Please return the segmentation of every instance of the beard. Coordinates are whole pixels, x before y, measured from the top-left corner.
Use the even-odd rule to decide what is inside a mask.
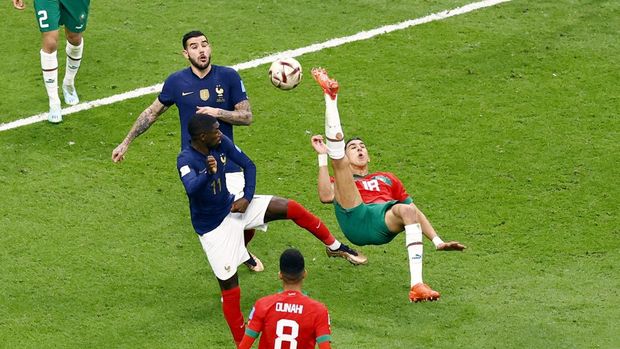
[[[210,56],[208,56],[207,59],[208,60],[204,63],[202,63],[190,57],[189,58],[191,65],[200,70],[206,70],[210,65]]]

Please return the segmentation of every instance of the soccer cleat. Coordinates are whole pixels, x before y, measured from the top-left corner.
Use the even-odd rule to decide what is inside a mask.
[[[249,253],[251,258],[244,262],[244,263],[248,268],[251,271],[256,272],[260,272],[264,271],[264,266],[260,259],[253,254]]]
[[[351,248],[344,244],[340,244],[342,245],[336,250],[332,250],[326,247],[326,254],[330,257],[342,257],[348,261],[352,264],[356,265],[360,265],[367,264],[368,258],[359,252]]]
[[[329,77],[325,69],[320,67],[318,68],[314,68],[310,71],[313,77],[322,88],[325,94],[328,94],[332,100],[335,100],[339,89],[339,85],[337,81]]]
[[[62,87],[63,94],[65,103],[69,105],[75,105],[79,103],[79,98],[76,91],[75,87],[72,85],[67,85],[63,84]]]
[[[438,300],[440,298],[440,294],[436,291],[432,290],[429,286],[423,283],[417,283],[411,287],[409,294],[409,298],[411,302],[432,301]]]
[[[62,118],[61,109],[60,105],[52,105],[54,106],[50,106],[50,109],[48,113],[48,121],[51,123],[58,123],[62,122]]]

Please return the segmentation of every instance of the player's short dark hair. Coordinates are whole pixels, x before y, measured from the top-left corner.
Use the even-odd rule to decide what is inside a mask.
[[[348,139],[345,144],[345,149],[346,149],[349,143],[355,140],[358,140],[364,142],[360,137],[353,137],[349,139]]]
[[[286,250],[281,254],[280,259],[280,272],[284,281],[287,282],[297,282],[303,279],[305,269],[305,265],[304,258],[300,251],[293,248],[291,248]]]
[[[197,30],[193,30],[185,34],[182,39],[182,44],[184,49],[187,49],[186,44],[189,39],[196,37],[204,36],[207,40],[207,42],[209,42],[207,36],[203,33],[202,32]]]
[[[213,125],[217,122],[216,118],[212,116],[203,114],[194,114],[191,118],[188,124],[188,131],[192,139],[197,138],[201,133],[210,131],[213,129]]]

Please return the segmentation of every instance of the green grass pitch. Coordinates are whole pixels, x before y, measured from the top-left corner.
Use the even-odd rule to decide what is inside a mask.
[[[246,316],[256,298],[278,291],[277,260],[282,250],[293,245],[305,254],[309,275],[304,289],[331,309],[333,348],[616,348],[620,346],[620,247],[619,218],[620,137],[619,2],[608,0],[515,1],[299,57],[307,75],[301,85],[289,93],[272,88],[267,78],[268,64],[241,72],[256,116],[253,126],[236,128],[237,144],[258,163],[258,191],[297,199],[321,217],[337,237],[343,240],[330,205],[321,205],[316,195],[316,160],[308,135],[324,131],[322,93],[309,76],[311,66],[325,66],[341,84],[339,106],[345,134],[364,137],[372,158],[371,169],[397,173],[443,238],[459,240],[469,247],[464,253],[440,253],[425,241],[424,280],[443,295],[437,303],[408,304],[409,274],[403,236],[384,246],[360,248],[369,256],[369,265],[355,268],[342,260],[327,258],[319,241],[289,222],[275,222],[252,242],[251,249],[267,264],[265,273],[253,274],[241,267],[242,309]],[[232,348],[232,340],[221,312],[219,289],[190,224],[187,201],[174,166],[180,141],[176,108],[169,111],[131,146],[124,163],[112,164],[111,151],[121,141],[139,113],[156,97],[150,95],[66,116],[60,126],[43,122],[0,133],[0,348]],[[146,1],[94,0],[86,33],[84,60],[75,84],[84,102],[162,82],[168,74],[186,65],[181,53],[181,34],[198,27],[211,38],[215,64],[228,65],[468,4],[467,0],[405,1],[245,1]],[[7,0],[0,5],[4,25],[0,66],[0,124],[47,111],[47,101],[41,78],[38,53],[40,40],[30,0],[26,12],[17,12]],[[64,54],[60,54],[61,74],[64,70]]]

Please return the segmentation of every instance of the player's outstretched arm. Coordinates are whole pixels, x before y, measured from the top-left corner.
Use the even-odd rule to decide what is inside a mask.
[[[334,189],[333,185],[330,180],[328,167],[327,164],[328,161],[327,156],[327,147],[325,144],[321,135],[316,135],[311,137],[311,142],[314,149],[317,153],[319,157],[319,167],[317,184],[318,190],[319,198],[322,203],[329,203],[333,202],[334,198]]]
[[[438,241],[441,242],[437,244],[436,239],[438,235],[428,219],[420,209],[412,203],[410,205],[416,207],[418,220],[422,229],[423,233],[429,240],[433,241],[436,245],[436,250],[449,251],[461,251],[467,247],[463,245],[456,241],[443,242],[440,238]]]
[[[208,107],[197,107],[196,113],[210,115],[217,118],[222,121],[235,125],[244,125],[246,126],[251,124],[253,120],[253,115],[251,111],[250,104],[248,100],[243,100],[235,105],[235,109],[233,111],[225,110],[220,108]]]
[[[23,0],[13,0],[13,5],[16,9],[21,10],[25,9],[25,4]]]
[[[144,132],[156,121],[158,117],[166,111],[168,107],[161,103],[157,97],[154,102],[140,114],[125,138],[112,152],[112,162],[118,162],[124,160],[124,155],[127,151],[130,144],[134,139]]]
[[[437,246],[437,250],[448,251],[461,251],[463,250],[467,247],[457,241],[448,241],[450,242],[445,242]]]

